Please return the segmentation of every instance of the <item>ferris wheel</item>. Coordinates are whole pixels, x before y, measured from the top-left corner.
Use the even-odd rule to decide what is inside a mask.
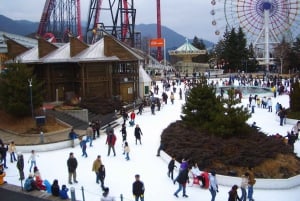
[[[270,51],[274,45],[280,42],[284,37],[287,42],[293,42],[296,38],[300,36],[300,0],[211,0],[212,10],[211,9],[212,20],[212,24],[215,28],[215,35],[222,36],[226,28],[229,29],[234,28],[237,30],[240,26],[246,35],[248,43],[252,43],[257,50],[261,52],[264,59],[267,64],[270,62],[269,59]]]

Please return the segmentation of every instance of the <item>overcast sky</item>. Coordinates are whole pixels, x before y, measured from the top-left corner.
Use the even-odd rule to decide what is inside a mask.
[[[218,37],[214,35],[214,29],[211,24],[212,18],[210,11],[212,8],[210,0],[161,0],[161,13],[162,17],[161,21],[162,25],[168,27],[186,37],[192,38],[196,35],[197,37],[212,41],[214,42],[218,40]],[[45,1],[46,0],[0,0],[0,14],[13,19],[25,19],[31,21],[39,21],[41,16]],[[156,0],[135,0],[134,2],[136,10],[136,24],[145,24],[156,23]],[[91,0],[81,0],[81,17],[83,21],[87,21],[87,17],[90,1]],[[104,4],[108,2],[108,0],[103,0]]]

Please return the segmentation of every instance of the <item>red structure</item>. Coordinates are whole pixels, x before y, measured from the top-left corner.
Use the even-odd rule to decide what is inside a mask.
[[[160,39],[161,37],[161,13],[160,4],[160,0],[157,0],[157,38]],[[157,49],[157,60],[160,61],[162,60],[162,50],[161,46],[158,46]]]
[[[52,42],[68,42],[69,38],[69,34],[76,36],[80,39],[82,39],[81,19],[80,8],[80,0],[46,0],[40,22],[37,32],[37,35],[43,37]]]

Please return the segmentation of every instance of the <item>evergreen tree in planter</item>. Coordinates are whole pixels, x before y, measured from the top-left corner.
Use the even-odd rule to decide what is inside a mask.
[[[300,119],[300,87],[300,83],[297,81],[291,84],[290,97],[290,111],[288,113],[289,117],[295,119]]]

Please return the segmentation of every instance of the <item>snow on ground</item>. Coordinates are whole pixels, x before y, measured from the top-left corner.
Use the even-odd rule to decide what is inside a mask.
[[[130,160],[126,162],[124,154],[122,156],[122,140],[120,127],[115,128],[115,133],[117,136],[116,151],[118,156],[107,156],[107,145],[105,145],[106,136],[103,133],[100,138],[94,141],[92,147],[87,147],[88,158],[81,157],[81,150],[79,146],[53,151],[38,153],[37,164],[43,179],[47,179],[51,184],[54,179],[58,179],[60,185],[65,184],[69,187],[74,187],[76,191],[76,200],[83,200],[81,189],[83,186],[84,190],[85,201],[99,201],[102,194],[100,186],[95,183],[95,173],[91,171],[93,162],[98,154],[102,156],[102,161],[106,167],[106,174],[105,185],[110,188],[110,194],[116,196],[117,201],[121,200],[120,195],[122,194],[125,201],[133,201],[132,190],[132,185],[135,174],[141,174],[141,179],[145,185],[145,201],[168,201],[188,199],[189,200],[204,200],[209,201],[211,198],[209,190],[200,189],[199,186],[187,187],[188,198],[176,198],[173,194],[178,187],[167,176],[167,163],[160,158],[156,156],[160,141],[160,134],[170,123],[180,119],[181,107],[185,100],[179,100],[178,94],[175,94],[175,102],[173,106],[170,102],[162,107],[161,111],[157,111],[155,115],[151,115],[150,108],[145,108],[143,114],[136,117],[136,121],[140,126],[143,132],[142,141],[143,145],[136,145],[133,133],[134,127],[130,127],[127,123],[127,138],[131,150],[130,155]],[[258,126],[262,127],[262,130],[268,134],[274,134],[278,132],[283,135],[292,128],[292,125],[279,126],[279,121],[276,120],[275,110],[273,106],[273,113],[269,113],[266,109],[255,108],[255,112],[249,120],[249,124],[256,120]],[[254,197],[256,201],[264,201],[268,200],[275,201],[298,201],[300,186],[295,188],[286,190],[268,190],[254,189]],[[66,162],[70,152],[74,152],[79,164],[77,171],[77,176],[78,184],[68,185],[68,175]],[[5,179],[10,183],[20,185],[16,163],[11,164],[8,160],[7,178]],[[219,186],[219,193],[217,194],[216,201],[223,201],[228,199],[229,186]],[[287,108],[288,104],[288,96],[284,95],[276,98],[273,102],[274,107],[277,101]],[[30,163],[26,163],[30,154],[24,153],[25,167],[25,175],[28,176]],[[300,150],[300,143],[298,140],[295,145],[295,150],[299,156]],[[248,101],[246,97],[242,102],[247,105]],[[119,119],[120,125],[123,120]]]

